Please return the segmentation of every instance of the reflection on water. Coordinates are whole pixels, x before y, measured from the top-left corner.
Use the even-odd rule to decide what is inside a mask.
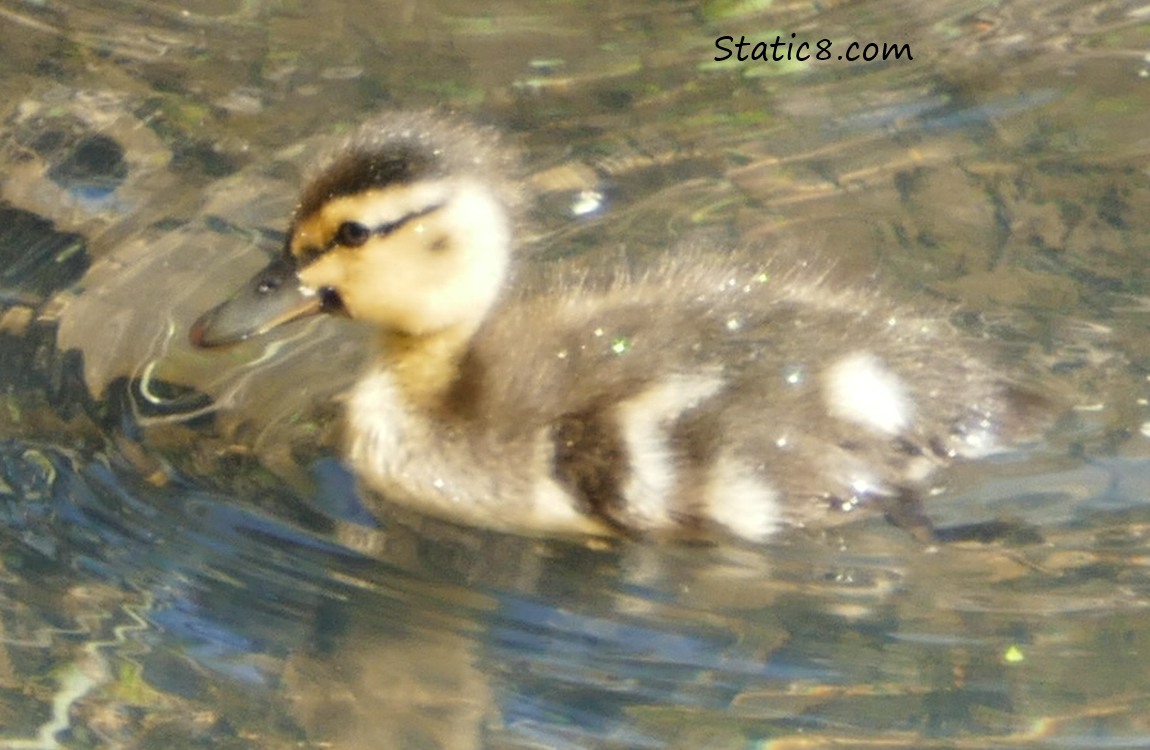
[[[886,0],[768,5],[715,2],[525,6],[362,2],[295,7],[219,1],[194,8],[129,2],[17,3],[1,6],[0,266],[0,748],[106,747],[353,748],[1143,747],[1150,743],[1146,556],[1150,534],[1145,253],[1150,232],[1146,106],[1148,27],[1137,3],[916,4]],[[999,518],[1010,534],[927,549],[875,518],[827,532],[796,533],[763,549],[622,544],[606,547],[511,537],[400,515],[375,521],[356,501],[353,480],[332,456],[334,398],[355,371],[362,333],[334,323],[209,359],[188,350],[185,326],[276,250],[311,136],[340,130],[366,112],[391,107],[447,106],[500,125],[523,151],[542,196],[527,249],[534,264],[640,264],[684,239],[812,248],[844,283],[882,284],[914,304],[960,304],[964,323],[1072,407],[1044,444],[952,472],[930,512],[943,527]],[[914,64],[715,65],[715,37],[767,38],[793,31],[816,39],[911,42]]]

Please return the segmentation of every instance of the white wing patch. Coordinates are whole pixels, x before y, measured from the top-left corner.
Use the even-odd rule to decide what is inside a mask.
[[[669,443],[668,427],[682,414],[718,392],[724,383],[720,378],[700,376],[676,376],[660,382],[633,398],[618,405],[618,417],[621,434],[631,460],[630,473],[622,489],[630,514],[634,515],[642,527],[654,529],[670,527],[674,522],[672,503],[677,487],[675,456]]]
[[[914,407],[904,383],[897,375],[886,368],[879,358],[868,352],[857,352],[840,359],[825,372],[824,395],[828,408],[833,416],[849,421],[876,432],[894,435],[908,428],[914,415]]]
[[[709,471],[704,496],[706,515],[710,520],[722,526],[734,534],[751,541],[760,542],[765,540],[783,527],[784,519],[778,492],[772,486],[749,470],[741,462],[724,456]]]

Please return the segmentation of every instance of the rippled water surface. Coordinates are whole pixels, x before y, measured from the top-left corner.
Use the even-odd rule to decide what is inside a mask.
[[[1150,10],[1137,2],[825,2],[502,3],[479,10],[467,3],[2,2],[0,16],[0,748],[933,748],[1150,746],[1150,503],[1150,358],[1146,261],[1150,255]],[[683,243],[747,246],[831,265],[833,283],[879,286],[901,305],[938,309],[983,339],[992,357],[1068,405],[1044,441],[946,474],[927,510],[944,529],[995,520],[998,534],[927,547],[878,519],[787,535],[761,548],[528,540],[409,517],[372,518],[357,501],[353,479],[335,458],[338,402],[361,357],[364,332],[331,320],[220,354],[191,351],[186,327],[275,251],[312,143],[382,109],[441,107],[498,127],[523,155],[526,183],[541,194],[524,242],[528,269],[640,265]],[[771,41],[791,34],[844,52],[851,41],[908,44],[913,61],[715,61],[719,36]]]

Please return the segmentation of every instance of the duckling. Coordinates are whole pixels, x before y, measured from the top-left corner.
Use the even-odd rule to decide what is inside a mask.
[[[877,292],[836,289],[820,277],[772,267],[778,263],[687,251],[644,273],[596,284],[584,276],[516,288],[512,225],[524,197],[507,175],[514,163],[490,132],[416,113],[368,122],[322,162],[294,211],[283,253],[236,295],[196,320],[189,335],[198,347],[216,347],[251,337],[305,316],[326,312],[365,322],[379,332],[374,358],[346,399],[345,458],[374,498],[466,523],[525,533],[694,537],[719,533],[758,543],[787,528],[833,523],[858,507],[880,508],[911,528],[924,525],[916,502],[933,470],[955,459],[994,451],[1010,409],[1010,388],[946,320],[892,309]]]

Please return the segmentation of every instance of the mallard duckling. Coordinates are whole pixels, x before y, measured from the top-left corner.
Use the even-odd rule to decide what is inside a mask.
[[[515,262],[511,227],[520,196],[503,175],[511,165],[490,134],[415,114],[366,124],[323,164],[295,209],[284,253],[233,298],[202,316],[190,330],[196,346],[229,344],[314,313],[336,313],[376,327],[379,350],[346,401],[346,459],[367,486],[385,500],[466,523],[526,532],[690,536],[719,532],[758,542],[787,527],[826,522],[858,506],[880,507],[913,527],[921,521],[911,500],[937,465],[991,450],[1009,401],[1006,386],[946,321],[894,311],[876,293],[835,290],[820,280],[728,258],[689,253],[637,278],[599,285],[580,279],[526,290],[507,289]]]

